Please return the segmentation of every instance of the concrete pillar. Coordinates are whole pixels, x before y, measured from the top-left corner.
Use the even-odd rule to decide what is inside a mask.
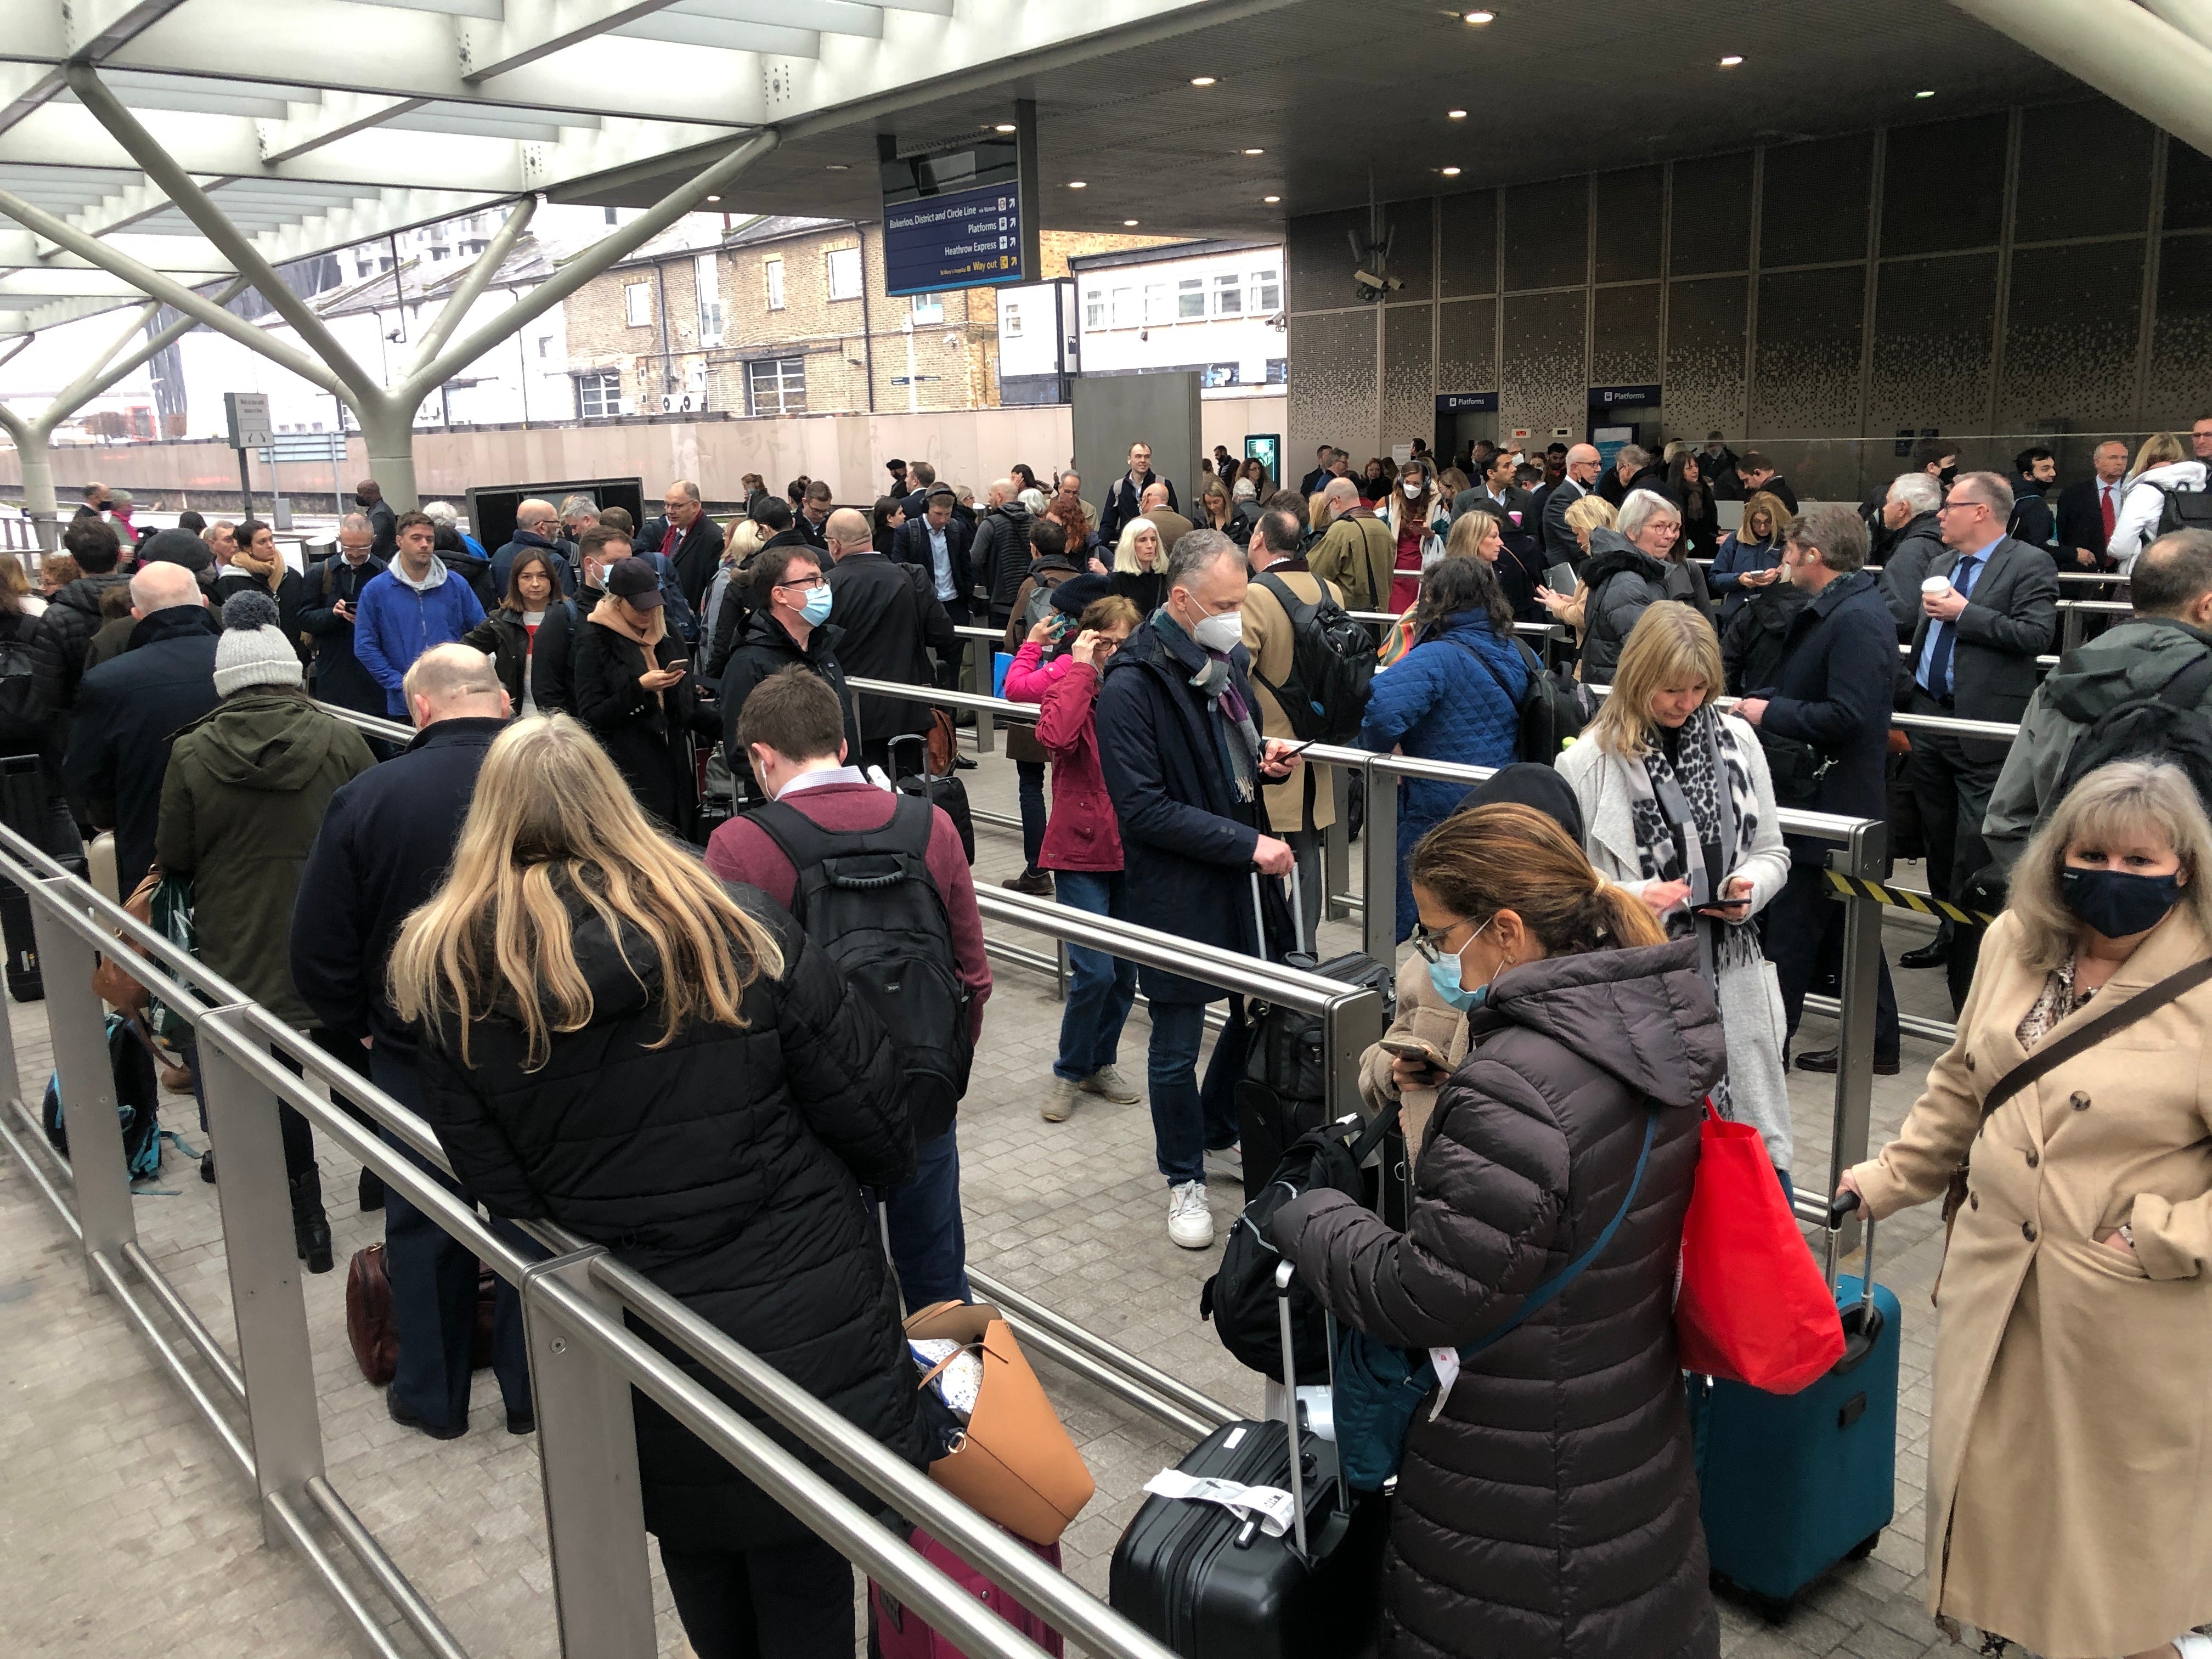
[[[355,411],[361,422],[368,458],[368,475],[380,483],[384,499],[399,512],[411,511],[419,506],[413,451],[413,404],[398,407],[396,398],[379,399],[380,407],[363,398],[355,404]]]
[[[40,550],[52,552],[58,544],[58,508],[52,468],[51,453],[46,432],[41,425],[33,424],[12,434],[21,460],[26,515],[33,520]]]

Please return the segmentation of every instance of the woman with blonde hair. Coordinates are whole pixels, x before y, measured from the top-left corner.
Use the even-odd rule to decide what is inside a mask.
[[[1750,726],[1711,706],[1725,685],[1719,641],[1710,623],[1685,605],[1661,602],[1645,611],[1622,651],[1610,696],[1556,766],[1583,805],[1586,848],[1599,872],[1640,897],[1673,938],[1697,939],[1702,969],[1715,987],[1727,1048],[1727,1077],[1713,1096],[1723,1115],[1757,1127],[1786,1186],[1792,1158],[1792,1133],[1783,1044],[1785,1021],[1776,970],[1763,952],[1753,917],[1784,890],[1790,869],[1765,751]]]
[[[1420,920],[1413,943],[1440,997],[1466,1016],[1468,1051],[1450,1077],[1410,1062],[1404,1087],[1442,1087],[1416,1157],[1410,1226],[1403,1234],[1341,1192],[1315,1191],[1290,1200],[1273,1217],[1267,1235],[1336,1319],[1370,1340],[1416,1350],[1491,1341],[1413,1412],[1392,1508],[1380,1651],[1504,1659],[1714,1659],[1719,1644],[1671,1310],[1682,1228],[1699,1152],[1699,1103],[1722,1070],[1722,1032],[1692,943],[1668,941],[1648,908],[1602,878],[1553,818],[1530,805],[1501,803],[1461,812],[1430,832],[1414,850],[1410,873]],[[1569,1263],[1604,1237],[1589,1272],[1569,1277]],[[1530,1294],[1550,1281],[1556,1294],[1534,1310]]]
[[[1158,529],[1150,518],[1139,517],[1130,520],[1122,528],[1113,561],[1110,577],[1114,592],[1131,600],[1146,617],[1165,602],[1167,554]]]
[[[583,726],[561,715],[517,720],[489,746],[446,884],[403,925],[392,955],[389,990],[400,1018],[420,1029],[422,1109],[469,1194],[501,1218],[549,1219],[597,1243],[789,1378],[916,1465],[925,1455],[895,1290],[859,1188],[897,1184],[915,1173],[915,1149],[888,1034],[828,956],[757,890],[724,886],[645,817],[615,768]],[[633,1399],[643,1504],[685,1632],[701,1658],[737,1654],[851,1655],[853,1587],[848,1564],[655,1404]],[[857,1498],[857,1489],[696,1361],[677,1359],[685,1371]]]
[[[2169,492],[2203,491],[2208,489],[2208,472],[2212,472],[2204,461],[2189,458],[2179,437],[2170,432],[2158,432],[2147,438],[2138,450],[2107,543],[2107,550],[2123,577],[2130,571],[2135,559],[2156,537]]]
[[[2203,1480],[2212,1340],[2212,1079],[2202,1055],[2212,1015],[2212,823],[2181,769],[2148,758],[2118,761],[2091,772],[2064,795],[2014,868],[2008,908],[1989,929],[1953,1041],[1894,1141],[1840,1179],[1877,1218],[1942,1196],[1951,1230],[1942,1271],[1926,1492],[1926,1605],[1954,1636],[1960,1623],[2045,1655],[2209,1659],[2212,1639],[2187,1632],[2212,1620],[2212,1561],[2196,1541],[2212,1536],[2212,1484]]]

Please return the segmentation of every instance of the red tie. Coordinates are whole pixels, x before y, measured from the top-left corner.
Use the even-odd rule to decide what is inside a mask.
[[[2104,532],[2108,539],[2115,528],[2116,515],[2112,497],[2112,485],[2100,485],[2100,510]]]

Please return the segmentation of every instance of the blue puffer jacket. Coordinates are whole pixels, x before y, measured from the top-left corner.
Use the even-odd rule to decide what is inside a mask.
[[[1473,610],[1454,616],[1374,680],[1358,742],[1382,753],[1398,747],[1408,757],[1493,768],[1517,760],[1518,707],[1528,684],[1528,665],[1509,635],[1498,631],[1486,611]],[[1426,831],[1451,814],[1467,792],[1466,784],[1405,779],[1400,791],[1397,938],[1410,936],[1414,912],[1407,867],[1412,848]]]

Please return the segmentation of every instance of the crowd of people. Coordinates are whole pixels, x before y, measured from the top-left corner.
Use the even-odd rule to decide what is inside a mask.
[[[1896,966],[1948,969],[1960,1030],[1896,1143],[1840,1178],[1877,1215],[1942,1194],[1974,1145],[1943,1290],[1929,1508],[1931,1608],[2051,1654],[2195,1653],[2212,1583],[2164,1544],[2203,1525],[2208,1498],[2112,1478],[2197,1433],[2198,1291],[2212,1246],[2212,1094],[2191,1060],[2212,993],[2180,991],[2111,1050],[2087,1049],[1984,1121],[1996,1076],[2212,952],[2212,833],[2189,753],[2106,756],[2116,714],[2166,699],[2212,762],[2212,538],[2200,520],[2211,417],[2065,487],[2034,451],[2011,476],[1965,470],[1937,440],[1863,503],[1807,503],[1756,451],[1491,446],[1364,466],[1331,445],[1294,489],[1219,451],[1182,491],[1140,441],[1103,489],[1016,465],[975,495],[906,461],[866,512],[805,478],[720,526],[687,479],[643,526],[585,497],[521,501],[511,539],[488,551],[447,507],[397,512],[365,481],[327,558],[295,570],[252,519],[133,535],[99,485],[32,584],[0,555],[0,632],[33,665],[14,753],[40,756],[48,788],[33,839],[59,854],[112,830],[121,889],[187,883],[205,962],[437,1128],[460,1191],[510,1224],[544,1218],[608,1247],[911,1462],[928,1460],[898,1309],[968,1297],[957,1118],[993,988],[967,845],[933,789],[965,757],[927,694],[959,672],[964,623],[1000,630],[1006,696],[1037,711],[1017,747],[1024,864],[1007,888],[1225,951],[1275,957],[1316,936],[1337,790],[1299,752],[1317,738],[1494,771],[1487,785],[1403,781],[1398,835],[1396,1038],[1362,1059],[1370,1104],[1402,1101],[1418,1163],[1406,1231],[1337,1194],[1305,1196],[1275,1214],[1270,1236],[1340,1319],[1409,1348],[1470,1341],[1643,1181],[1616,1266],[1484,1353],[1407,1442],[1385,1636],[1450,1654],[1717,1653],[1692,1455],[1666,1310],[1704,1101],[1759,1132],[1785,1190],[1794,1165],[1787,1071],[1833,1071],[1836,1050],[1792,1051],[1807,999],[1842,953],[1820,841],[1784,832],[1784,808],[1884,820],[1939,896],[1999,919],[1953,927]],[[1208,1176],[1238,1172],[1249,1011],[1210,979],[1077,945],[1042,1118],[1146,1103],[1176,1246],[1214,1243]],[[698,1653],[850,1654],[847,1564],[654,1406],[638,1407],[645,1510]],[[389,1414],[434,1438],[465,1433],[476,1263],[398,1194],[363,1176],[360,1203],[383,1209],[399,1358]],[[2124,575],[2134,612],[2038,676],[2057,635],[2060,570]],[[312,1133],[288,1109],[283,1133],[299,1254],[313,1273],[333,1266]],[[493,1355],[510,1432],[535,1427],[516,1305],[500,1291]],[[1575,1468],[1601,1440],[1644,1489],[1592,1523]],[[1501,1428],[1532,1377],[1554,1390],[1575,1431]],[[1546,1544],[1572,1514],[1609,1567],[1592,1578]],[[1516,637],[1541,618],[1571,629],[1571,680]],[[1922,726],[1893,753],[1897,711],[2021,727],[2021,738]],[[1899,1022],[1884,960],[1875,1066],[1901,1068]],[[1571,742],[1532,740],[1536,701],[1580,711]],[[1136,991],[1148,1002],[1143,1079],[1121,1069]],[[409,724],[397,752],[334,710]],[[1646,1172],[1622,1131],[1659,1102]]]

